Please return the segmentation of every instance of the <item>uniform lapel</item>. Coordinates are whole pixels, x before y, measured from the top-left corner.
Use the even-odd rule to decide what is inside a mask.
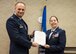
[[[55,30],[55,31],[52,32],[51,30],[51,33],[49,35],[49,39],[51,39],[58,31],[59,27],[58,26]]]

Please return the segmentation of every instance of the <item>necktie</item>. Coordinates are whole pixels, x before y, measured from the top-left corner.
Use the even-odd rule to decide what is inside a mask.
[[[49,36],[49,40],[50,38],[54,31],[51,31],[50,35]]]

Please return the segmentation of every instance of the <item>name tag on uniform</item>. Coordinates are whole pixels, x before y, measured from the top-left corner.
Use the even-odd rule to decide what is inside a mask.
[[[22,24],[21,26],[20,24],[20,28],[23,28]]]

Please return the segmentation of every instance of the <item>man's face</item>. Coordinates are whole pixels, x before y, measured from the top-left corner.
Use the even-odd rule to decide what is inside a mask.
[[[56,18],[54,17],[52,17],[49,22],[52,28],[56,28],[58,26],[58,22]]]
[[[15,12],[18,17],[22,17],[24,15],[25,9],[25,5],[21,3],[18,3],[15,7]]]

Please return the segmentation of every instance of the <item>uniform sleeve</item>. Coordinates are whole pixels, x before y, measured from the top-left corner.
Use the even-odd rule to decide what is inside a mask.
[[[15,42],[15,43],[25,47],[28,48],[30,48],[32,44],[27,38],[25,38],[22,36],[20,34],[17,27],[15,26],[17,26],[13,20],[8,20],[6,24],[7,31],[9,35],[11,41]],[[27,36],[24,34],[23,34],[23,35]]]
[[[65,47],[66,43],[66,35],[64,30],[62,30],[59,34],[59,44],[57,45],[51,45],[49,49],[49,50],[54,52],[55,50],[55,52],[58,51],[63,51]]]

